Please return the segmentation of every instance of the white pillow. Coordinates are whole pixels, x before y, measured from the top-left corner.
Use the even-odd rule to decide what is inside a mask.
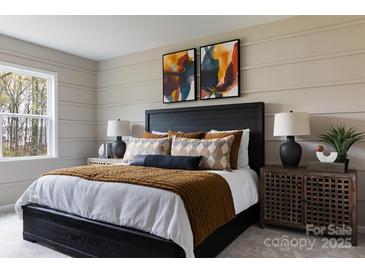
[[[139,138],[131,137],[127,145],[127,147],[123,160],[130,161],[132,161],[135,156],[139,154],[167,155],[170,154],[170,143],[169,138],[150,138],[152,139],[146,138]]]
[[[249,168],[249,158],[248,154],[249,138],[249,129],[242,129],[243,132],[240,145],[238,154],[237,167],[240,168]],[[213,133],[222,132],[232,132],[237,131],[239,130],[220,131],[216,130],[212,130],[209,132]]]
[[[169,132],[164,132],[153,130],[152,129],[152,134],[163,135],[167,135],[168,133]]]

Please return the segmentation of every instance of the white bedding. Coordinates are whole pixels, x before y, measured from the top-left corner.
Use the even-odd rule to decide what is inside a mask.
[[[194,257],[193,237],[187,214],[182,200],[177,194],[165,190],[130,184],[125,184],[90,181],[76,177],[53,175],[48,175],[37,179],[24,193],[16,203],[15,208],[18,215],[22,219],[22,211],[21,206],[32,203],[45,206],[91,219],[142,230],[173,241],[183,248],[187,257]],[[210,171],[218,174],[225,178],[231,188],[236,215],[258,202],[258,176],[254,171],[248,168],[231,171]]]

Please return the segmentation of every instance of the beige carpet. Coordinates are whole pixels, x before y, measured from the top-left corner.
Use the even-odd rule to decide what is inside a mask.
[[[338,243],[332,242],[328,247],[322,247],[323,242],[323,238],[313,237],[308,237],[303,233],[290,230],[274,228],[268,228],[262,229],[256,226],[251,226],[220,254],[219,257],[316,257],[365,257],[365,235],[359,233],[359,246],[347,248],[345,247],[338,247]],[[22,239],[22,223],[12,210],[2,211],[0,213],[0,257],[8,257],[27,258],[31,257],[52,258],[68,257],[53,250],[34,243],[27,242]],[[291,247],[277,246],[281,243],[287,243],[287,239],[292,246]],[[298,246],[300,242],[302,246]]]

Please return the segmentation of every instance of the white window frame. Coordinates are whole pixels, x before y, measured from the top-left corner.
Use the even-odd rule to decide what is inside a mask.
[[[2,62],[0,62],[0,70],[7,71],[28,76],[41,77],[47,79],[47,115],[17,114],[19,113],[4,113],[0,112],[0,162],[5,161],[34,160],[48,158],[58,158],[58,96],[58,78],[57,73],[13,64]],[[3,158],[2,149],[2,119],[5,117],[22,117],[43,119],[47,120],[48,124],[47,129],[47,155],[35,156],[15,157]]]

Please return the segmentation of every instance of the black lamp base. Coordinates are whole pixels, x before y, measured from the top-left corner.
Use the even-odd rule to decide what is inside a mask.
[[[124,155],[126,150],[126,144],[122,139],[120,136],[118,136],[116,141],[112,143],[112,153],[114,158],[118,158],[119,159],[123,158]]]
[[[301,157],[302,153],[302,149],[300,145],[299,144],[295,142],[295,140],[294,136],[287,136],[287,141],[280,146],[280,155],[281,161],[284,167],[294,168],[298,167]]]

